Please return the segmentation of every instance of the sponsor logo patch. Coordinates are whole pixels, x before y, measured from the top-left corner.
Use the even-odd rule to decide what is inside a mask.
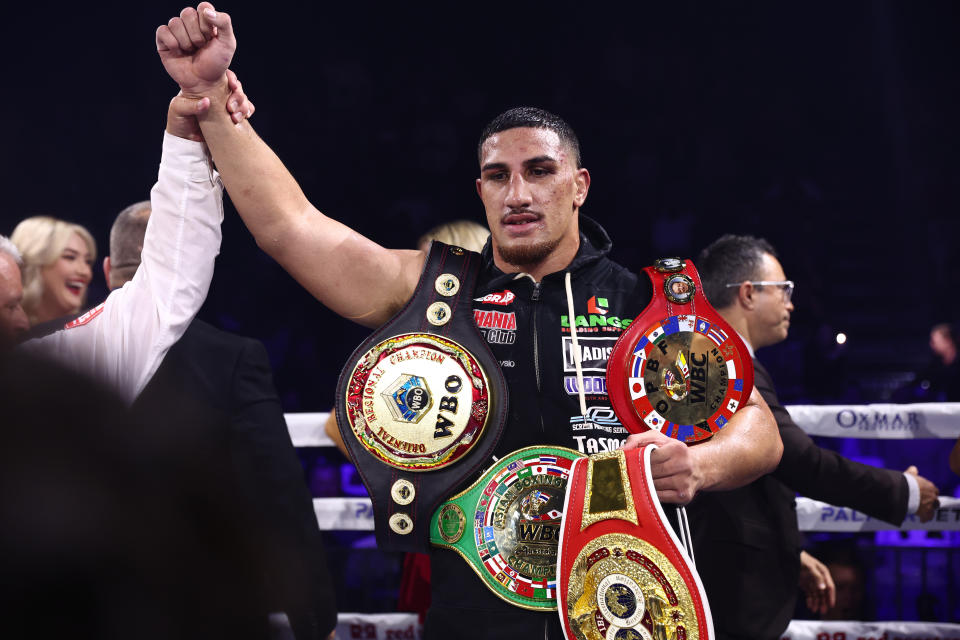
[[[588,395],[607,395],[606,376],[583,376],[584,389],[584,393]],[[567,394],[572,395],[579,393],[577,376],[564,376],[564,387]]]
[[[70,329],[85,325],[98,316],[104,309],[106,303],[102,303],[75,319],[65,324],[64,329]]]
[[[475,322],[478,328],[483,329],[502,329],[512,331],[516,330],[517,326],[515,313],[511,312],[490,311],[482,310],[474,310]]]
[[[511,345],[515,343],[516,337],[516,332],[512,331],[497,329],[481,329],[481,332],[489,343],[494,344],[498,344]]]
[[[583,332],[619,332],[626,329],[634,319],[628,318],[620,318],[616,316],[610,316],[599,314],[590,314],[587,316],[581,315],[577,315],[574,322],[578,333]],[[565,332],[569,332],[570,328],[569,316],[565,315],[561,315],[561,327]]]
[[[596,338],[592,337],[578,337],[578,344],[580,352],[582,371],[605,372],[609,356],[617,339],[613,337]],[[576,372],[572,337],[562,337],[562,346],[565,372]]]
[[[577,415],[570,418],[571,431],[598,430],[613,434],[625,434],[626,430],[622,425],[611,407],[600,406],[588,407],[586,416]]]
[[[626,329],[632,322],[633,318],[623,318],[611,314],[609,298],[593,294],[586,302],[587,315],[575,315],[572,320],[568,315],[561,315],[561,328],[564,333],[569,333],[571,324],[575,326],[578,332],[597,333],[603,332],[610,333],[618,333]]]
[[[621,446],[625,439],[617,438],[596,438],[584,436],[573,436],[575,446],[581,453],[590,454],[607,451],[613,451],[617,449]]]
[[[595,314],[606,315],[608,312],[608,302],[607,298],[593,296],[587,300],[587,309],[589,314]]]
[[[515,300],[516,296],[511,290],[505,290],[501,292],[490,293],[480,298],[475,299],[476,302],[501,305],[509,305]]]

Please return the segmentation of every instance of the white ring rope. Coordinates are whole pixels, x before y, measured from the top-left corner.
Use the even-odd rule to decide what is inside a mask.
[[[892,621],[877,622],[793,620],[783,635],[784,640],[960,640],[960,624]],[[339,613],[336,634],[337,638],[393,638],[414,640],[422,637],[422,626],[416,613]]]
[[[923,523],[914,515],[907,516],[902,526],[897,527],[846,507],[840,507],[803,497],[796,498],[796,504],[799,530],[810,532],[849,532],[895,530],[953,531],[960,530],[960,499],[946,496],[940,496],[940,507],[929,522]],[[374,524],[372,507],[369,498],[314,498],[313,502],[320,530],[355,530],[374,531]]]
[[[856,532],[894,530],[952,531],[960,529],[960,499],[946,496],[939,496],[940,506],[931,520],[925,523],[920,521],[916,515],[908,515],[900,527],[875,519],[847,507],[841,507],[803,497],[796,497],[796,507],[799,531],[836,532]]]
[[[916,403],[909,404],[825,405],[791,405],[787,408],[797,425],[810,435],[822,436],[876,439],[957,439],[960,435],[960,403]],[[329,414],[324,413],[290,413],[285,415],[294,447],[318,447],[333,446],[333,442],[326,436],[323,428]]]
[[[793,405],[786,407],[797,425],[810,435],[821,436],[878,439],[928,439],[932,438],[957,439],[960,435],[960,403],[916,403],[909,404],[825,405]]]
[[[905,405],[883,404],[857,405],[795,405],[787,407],[795,422],[810,435],[880,439],[954,439],[960,437],[960,403],[923,403]],[[899,528],[856,511],[803,497],[796,498],[799,531],[838,532],[864,532],[886,530],[910,530],[945,531],[960,530],[960,499],[940,495],[940,507],[930,522],[922,523],[911,514]],[[891,621],[881,622],[792,620],[782,640],[855,640],[960,640],[960,624]],[[422,638],[422,626],[416,613],[339,613],[336,637]],[[374,531],[373,511],[369,498],[314,498],[314,507],[320,530]],[[293,444],[297,447],[327,447],[335,445],[323,431],[329,413],[297,413],[285,415]]]
[[[811,435],[888,439],[960,438],[960,403],[919,403],[902,405],[886,404],[856,405],[793,405],[788,408],[796,423]],[[940,507],[931,521],[923,524],[911,514],[899,528],[849,508],[836,506],[803,497],[796,498],[799,531],[842,532],[897,530],[960,531],[960,499],[940,495]],[[314,507],[321,530],[374,530],[372,507],[369,498],[314,498]],[[297,447],[327,447],[335,445],[323,431],[329,413],[291,413],[285,415],[293,444]]]

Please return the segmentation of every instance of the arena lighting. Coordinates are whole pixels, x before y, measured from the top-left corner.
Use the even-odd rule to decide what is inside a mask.
[[[839,332],[841,333],[837,333],[836,338],[835,337],[837,345],[842,345],[846,343],[847,339],[847,337],[845,333]]]

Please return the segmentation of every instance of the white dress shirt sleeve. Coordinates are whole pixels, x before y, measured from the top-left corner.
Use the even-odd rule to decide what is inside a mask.
[[[180,338],[204,301],[212,278],[215,258],[220,249],[222,213],[222,182],[209,163],[202,144],[165,133],[158,179],[151,192],[151,215],[148,221],[140,265],[131,281],[110,293],[106,301],[52,334],[26,343],[20,348],[52,357],[78,371],[95,377],[115,389],[127,403],[132,403],[153,376],[169,348]]]
[[[914,476],[908,473],[903,473],[908,485],[908,497],[907,514],[909,515],[916,514],[920,504],[920,495],[918,482]]]

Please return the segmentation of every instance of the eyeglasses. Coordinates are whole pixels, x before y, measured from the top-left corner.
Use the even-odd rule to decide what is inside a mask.
[[[795,288],[794,282],[789,280],[783,281],[745,281],[741,283],[735,283],[725,284],[726,288],[739,287],[743,284],[746,283],[759,287],[764,286],[773,286],[779,288],[783,294],[784,302],[790,302]]]

